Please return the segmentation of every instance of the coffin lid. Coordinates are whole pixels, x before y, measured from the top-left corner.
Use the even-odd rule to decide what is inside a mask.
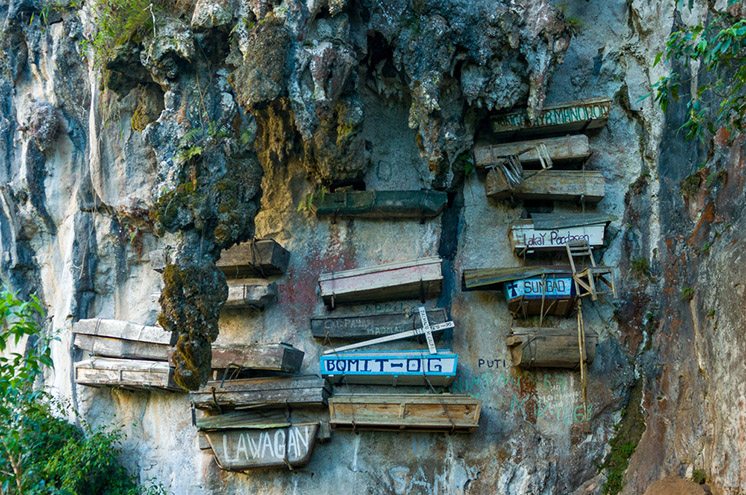
[[[489,288],[498,289],[503,283],[518,280],[545,275],[561,275],[572,276],[572,269],[568,266],[559,265],[555,266],[533,266],[498,268],[466,269],[463,273],[464,290],[484,289]]]

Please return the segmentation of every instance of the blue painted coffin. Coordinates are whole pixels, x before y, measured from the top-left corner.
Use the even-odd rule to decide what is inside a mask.
[[[322,376],[335,383],[379,384],[398,385],[421,385],[446,386],[453,382],[456,375],[458,356],[450,351],[441,349],[435,354],[431,354],[426,350],[402,351],[351,351],[320,356],[320,368]]]
[[[565,316],[573,310],[576,297],[575,286],[571,275],[554,274],[541,277],[535,277],[504,282],[503,289],[510,311],[527,315],[537,315],[541,313],[561,316]],[[542,298],[544,303],[542,308]]]

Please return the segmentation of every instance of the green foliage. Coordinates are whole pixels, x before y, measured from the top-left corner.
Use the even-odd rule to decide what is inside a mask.
[[[322,187],[309,193],[308,192],[297,206],[296,211],[299,212],[305,212],[309,213],[313,212],[314,203],[317,201],[320,201],[324,199],[325,195],[329,192],[327,188]]]
[[[683,287],[680,292],[680,297],[682,301],[686,301],[687,302],[691,300],[694,296],[694,289],[691,287]]]
[[[706,479],[706,474],[704,470],[700,469],[694,469],[692,476],[692,481],[698,484],[702,484],[705,483]]]
[[[34,385],[42,376],[45,368],[52,365],[50,346],[51,339],[42,332],[44,311],[36,296],[24,301],[4,289],[0,294],[0,315],[2,322],[0,329],[0,493],[9,495],[32,494],[83,495],[136,495],[140,493],[135,481],[118,462],[118,445],[122,434],[109,430],[96,430],[85,424],[80,428],[61,418],[69,413],[66,408]],[[26,346],[22,352],[9,352],[19,345]]]
[[[657,54],[654,65],[658,65],[662,61],[677,62],[687,66],[692,62],[699,62],[702,82],[687,104],[688,118],[682,127],[688,138],[703,138],[714,135],[721,127],[729,133],[742,132],[746,126],[746,19],[739,19],[723,13],[714,17],[706,23],[672,32],[663,51]],[[670,101],[679,99],[681,86],[690,82],[681,79],[681,74],[675,73],[662,78],[653,85],[654,98],[665,112]]]
[[[642,396],[642,383],[639,379],[630,392],[630,397],[620,423],[618,425],[614,436],[610,441],[610,452],[601,467],[606,470],[607,480],[603,488],[603,495],[615,495],[621,492],[623,485],[624,475],[629,463],[629,459],[634,452],[645,429],[645,422],[641,412],[640,403]]]
[[[638,277],[650,277],[650,268],[649,263],[647,259],[640,257],[642,258],[637,258],[633,260],[631,265],[633,273]]]

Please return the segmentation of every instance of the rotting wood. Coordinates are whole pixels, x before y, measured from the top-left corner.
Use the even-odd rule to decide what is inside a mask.
[[[74,345],[92,355],[97,356],[109,357],[127,359],[137,359],[163,361],[167,361],[171,347],[164,344],[156,344],[148,342],[144,342],[76,333],[74,336]]]
[[[384,264],[376,266],[321,274],[319,278],[319,284],[321,296],[326,304],[333,307],[338,303],[356,303],[413,298],[426,299],[440,294],[443,279],[441,266],[442,260],[438,257],[429,257],[414,260]]]
[[[318,339],[344,339],[355,340],[396,334],[409,330],[417,329],[422,327],[421,320],[416,310],[399,313],[392,313],[335,317],[311,317],[311,327],[312,335]],[[426,310],[430,324],[437,324],[447,322],[447,315],[445,310],[440,308]]]
[[[240,379],[221,381],[211,381],[199,390],[190,394],[192,402],[199,409],[219,409],[225,407],[239,409],[245,409],[265,407],[308,406],[317,406],[324,405],[332,390],[326,380],[314,375],[307,376],[259,378]]]
[[[486,196],[496,199],[515,198],[533,200],[560,200],[583,201],[587,203],[596,203],[603,199],[605,192],[605,182],[602,174],[598,171],[564,170],[550,170],[530,171],[524,172],[524,180],[515,187],[511,185],[500,170],[490,170],[487,175],[485,185]]]
[[[276,428],[249,428],[207,432],[206,436],[215,455],[217,463],[222,469],[232,471],[244,471],[261,468],[284,467],[289,469],[307,464],[310,459],[319,427],[319,423],[297,423],[286,427]]]
[[[216,263],[217,267],[223,271],[228,278],[265,277],[284,274],[289,264],[290,253],[278,243],[272,239],[261,239],[238,244],[222,252],[220,258]]]
[[[163,328],[156,326],[150,326],[126,321],[110,319],[83,319],[73,324],[73,333],[96,336],[123,339],[132,341],[147,342],[158,344],[173,345],[176,343],[176,334],[172,332],[166,332]]]
[[[534,164],[540,162],[539,146],[544,145],[549,156],[554,162],[559,162],[579,160],[584,160],[590,156],[591,150],[587,136],[580,134],[543,139],[488,145],[479,145],[474,148],[475,165],[478,169],[494,166],[507,157],[516,155],[522,164]]]
[[[304,357],[304,352],[287,343],[272,343],[270,344],[252,344],[248,345],[236,344],[213,344],[212,349],[212,369],[240,368],[251,370],[258,370],[289,373],[298,373]],[[173,350],[169,355],[169,361],[173,361]]]
[[[528,113],[525,109],[496,116],[492,120],[492,129],[496,135],[519,135],[554,134],[583,131],[587,129],[594,129],[602,127],[606,124],[611,108],[611,100],[607,98],[593,99],[563,103],[544,107],[537,117],[533,122],[529,119]]]
[[[250,309],[248,308],[262,309],[277,300],[277,287],[275,283],[260,283],[248,284],[229,282],[228,287],[228,297],[224,305],[224,309]]]
[[[327,216],[380,219],[405,218],[416,218],[421,219],[435,217],[441,213],[447,202],[447,193],[439,191],[418,191],[351,191],[326,193],[318,197],[314,202],[315,209],[318,216]]]
[[[466,395],[438,394],[346,394],[333,396],[329,401],[330,424],[336,428],[349,428],[365,430],[398,430],[467,432],[477,430],[481,409],[481,401]]]
[[[513,365],[526,369],[537,368],[562,368],[579,369],[580,357],[578,350],[578,334],[576,329],[571,330],[555,328],[511,328],[511,334],[506,339],[506,343],[511,353]],[[585,354],[587,363],[591,363],[595,357],[595,349],[598,339],[597,335],[593,332],[585,331]]]
[[[404,351],[385,350],[387,351],[353,351],[324,355],[320,356],[320,367],[322,375],[334,383],[404,385],[421,385],[446,386],[453,382],[456,376],[458,356],[449,350],[439,350],[434,354],[430,354],[428,350]]]
[[[169,390],[180,390],[173,380],[173,370],[167,362],[126,359],[102,358],[92,358],[75,364],[75,380],[79,385],[100,386],[107,386],[137,389],[148,389],[157,388]]]

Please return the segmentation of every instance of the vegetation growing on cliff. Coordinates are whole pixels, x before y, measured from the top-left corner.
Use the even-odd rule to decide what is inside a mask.
[[[36,297],[23,301],[4,289],[0,294],[0,409],[0,494],[14,495],[29,494],[135,495],[141,492],[135,480],[118,461],[119,443],[123,434],[111,429],[96,429],[84,423],[81,428],[61,418],[70,412],[37,386],[45,368],[52,365],[49,337],[42,333],[44,310]],[[21,352],[10,352],[15,346],[29,342]],[[161,490],[151,488],[146,493],[159,493]]]

